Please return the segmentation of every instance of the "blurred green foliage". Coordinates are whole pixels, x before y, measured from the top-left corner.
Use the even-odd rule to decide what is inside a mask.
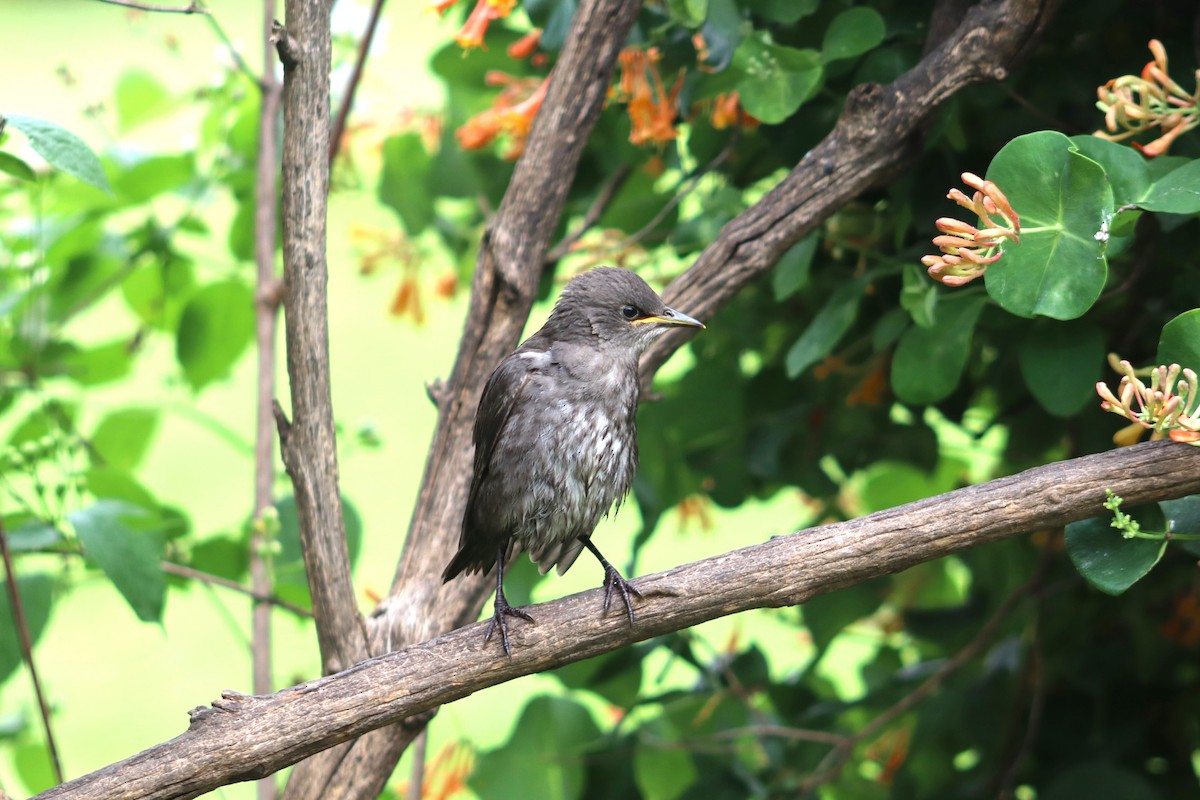
[[[911,170],[848,205],[787,253],[769,276],[741,292],[690,346],[691,366],[659,384],[660,399],[641,410],[640,549],[670,509],[702,520],[706,509],[797,492],[817,521],[865,514],[985,478],[1111,447],[1115,425],[1094,395],[1111,351],[1139,366],[1175,361],[1200,370],[1200,268],[1196,256],[1200,143],[1185,134],[1159,159],[1085,135],[1102,125],[1095,87],[1147,62],[1146,41],[1158,37],[1180,65],[1190,63],[1183,4],[1104,1],[1083,15],[1065,10],[1005,82],[959,92],[933,118]],[[531,700],[506,746],[478,754],[468,784],[481,796],[578,798],[913,797],[1172,798],[1195,794],[1200,753],[1200,595],[1193,543],[1126,539],[1103,518],[987,546],[826,596],[774,616],[789,632],[770,651],[734,639],[717,651],[687,630],[557,671],[565,694]],[[112,411],[86,430],[78,427],[95,389],[130,379],[150,339],[171,343],[181,392],[201,393],[250,355],[258,90],[234,69],[193,97],[178,98],[132,61],[113,92],[121,132],[185,109],[201,110],[194,150],[95,154],[77,137],[49,122],[11,115],[0,143],[0,405],[4,523],[33,640],[46,628],[57,590],[85,573],[110,579],[140,619],[156,622],[177,582],[159,567],[165,559],[233,580],[246,580],[250,532],[194,531],[184,498],[155,498],[138,475],[163,410],[144,402]],[[606,191],[614,198],[553,271],[558,278],[601,261],[635,267],[654,280],[676,275],[740,212],[763,196],[831,127],[850,88],[863,81],[890,81],[919,61],[932,4],[677,0],[644,6],[629,45],[656,53],[627,91],[615,93],[589,142],[557,236],[576,231]],[[448,38],[430,66],[446,86],[447,107],[388,130],[377,163],[338,163],[334,182],[368,181],[397,219],[377,257],[401,260],[408,275],[392,309],[415,318],[430,287],[411,267],[434,250],[468,277],[488,215],[501,201],[522,134],[510,127],[473,150],[459,145],[508,86],[537,87],[562,43],[575,0],[530,0],[487,32],[487,48],[465,54]],[[918,265],[963,171],[997,182],[1021,215],[1022,235],[978,282],[954,289],[932,282]],[[283,599],[307,603],[293,503],[281,498],[272,567]],[[1200,533],[1200,500],[1187,498],[1132,512],[1147,530]],[[853,681],[830,680],[828,663],[846,641],[865,650]],[[44,753],[23,738],[13,757],[32,785],[45,783]],[[101,342],[78,320],[102,303],[122,320]],[[505,50],[534,25],[544,28],[539,56],[514,60]],[[0,678],[21,664],[14,629],[0,623]],[[237,209],[227,229],[213,229],[201,210],[217,201]],[[664,667],[689,677],[673,689],[647,691]],[[635,99],[648,102],[662,125],[652,130],[635,116]],[[347,503],[351,553],[368,532]],[[221,264],[197,258],[197,240],[225,248]],[[18,737],[23,722],[0,717],[0,736]],[[22,158],[24,141],[49,167]]]

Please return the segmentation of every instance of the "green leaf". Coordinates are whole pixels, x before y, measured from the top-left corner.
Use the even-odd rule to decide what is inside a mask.
[[[698,774],[693,757],[684,747],[665,747],[657,742],[647,742],[639,740],[634,751],[633,765],[635,780],[641,798],[648,800],[675,800],[697,781]]]
[[[192,389],[198,391],[213,381],[227,376],[234,365],[253,337],[255,325],[254,299],[251,290],[241,282],[227,281],[206,286],[195,293],[185,306],[179,324],[176,345],[176,356]]]
[[[568,688],[591,691],[616,707],[629,708],[636,704],[640,690],[643,671],[642,666],[646,650],[642,648],[624,648],[607,654],[569,664],[554,670],[552,674]],[[508,569],[505,574],[507,589]]]
[[[382,153],[383,160],[379,191],[379,200],[396,211],[409,235],[414,236],[424,230],[433,220],[434,216],[431,192],[427,188],[431,159],[418,132],[413,131],[389,137],[383,144]]]
[[[144,70],[135,69],[124,72],[118,80],[115,91],[115,102],[119,129],[123,132],[128,131],[140,124],[160,116],[171,107],[170,94],[166,87],[152,74]]]
[[[587,710],[581,705],[565,698],[538,696],[526,704],[508,742],[501,747],[480,754],[468,785],[478,796],[496,800],[526,800],[533,797],[542,800],[573,800],[582,796],[585,775],[584,748],[602,735]]]
[[[673,20],[687,27],[696,28],[704,22],[708,9],[708,0],[668,0],[667,7]]]
[[[946,398],[957,386],[971,350],[973,331],[987,299],[982,293],[967,294],[958,293],[945,295],[937,305],[937,316],[931,328],[911,327],[902,334],[892,360],[891,371],[891,385],[897,396],[903,402],[915,404],[931,404]]]
[[[157,411],[145,408],[128,408],[109,413],[98,425],[91,437],[93,460],[120,470],[131,470],[142,460],[157,429],[159,418]]]
[[[1052,415],[1065,418],[1073,415],[1095,398],[1095,384],[1102,377],[1105,357],[1105,341],[1102,332],[1093,324],[1058,324],[1036,325],[1029,329],[1018,350],[1018,363],[1026,385],[1042,407]]]
[[[1172,500],[1160,501],[1160,506],[1166,517],[1168,528],[1172,533],[1196,535],[1200,533],[1200,495],[1192,495]],[[1200,540],[1177,540],[1182,548],[1191,554],[1200,556]]]
[[[858,313],[858,305],[868,285],[866,277],[845,283],[833,293],[786,355],[785,365],[788,376],[794,378],[829,354],[855,321]]]
[[[935,311],[940,294],[935,283],[929,280],[924,269],[916,264],[904,264],[902,276],[902,288],[900,296],[900,307],[908,312],[914,323],[924,328],[933,326]]]
[[[54,579],[49,575],[42,573],[19,575],[17,583],[26,622],[32,643],[36,644],[44,631],[49,619],[53,596]],[[0,682],[5,680],[24,662],[19,635],[15,628],[8,581],[0,581]]]
[[[114,192],[121,202],[132,205],[144,203],[157,196],[187,185],[195,176],[195,153],[184,153],[177,155],[165,155],[148,158],[118,172],[113,182]]]
[[[110,194],[111,190],[98,158],[83,140],[55,123],[21,115],[10,115],[6,117],[9,125],[23,133],[27,138],[32,149],[50,165]]]
[[[816,596],[805,602],[801,608],[805,627],[809,630],[813,644],[818,652],[823,652],[840,632],[847,626],[875,612],[886,598],[879,581],[870,581],[825,594]]]
[[[1058,319],[1074,319],[1088,310],[1099,296],[1108,275],[1103,242],[1095,237],[1114,215],[1113,192],[1103,169],[1095,162],[1077,152],[1068,138],[1056,132],[1045,131],[1018,137],[1003,148],[993,160],[986,175],[1004,191],[1021,220],[1020,244],[1005,243],[1002,258],[990,266],[984,278],[988,292],[1005,310],[1022,317],[1042,315]]]
[[[279,550],[274,561],[277,592],[285,599],[305,606],[311,604],[302,548],[298,515],[294,496],[287,496],[276,502],[279,522],[278,542]],[[362,535],[362,519],[355,505],[343,495],[342,506],[348,553],[351,565],[356,562],[361,549]]]
[[[1159,341],[1156,364],[1165,365],[1176,363],[1194,370],[1200,373],[1200,309],[1193,309],[1175,317],[1164,326]]]
[[[1112,516],[1107,515],[1071,523],[1066,528],[1066,544],[1068,555],[1079,573],[1094,587],[1110,595],[1119,595],[1149,572],[1159,560],[1166,546],[1165,542],[1141,538],[1125,539],[1121,532],[1111,526]],[[1165,528],[1165,516],[1157,504],[1125,510],[1142,525],[1143,529],[1160,531]]]
[[[804,101],[813,95],[820,84],[823,74],[819,52],[811,49],[798,49],[774,44],[769,35],[763,32],[756,32],[744,40],[734,53],[733,66],[743,75],[738,82],[739,98],[749,114],[768,124],[776,124],[790,117]]]
[[[873,9],[865,6],[859,6],[845,10],[832,20],[824,35],[821,56],[826,63],[837,60],[855,57],[875,48],[883,41],[886,29],[885,23],[881,15]]]
[[[779,260],[772,273],[772,287],[776,301],[782,301],[804,288],[809,283],[809,272],[819,239],[818,235],[810,234],[787,250]]]
[[[819,0],[749,0],[748,5],[753,12],[769,21],[790,25],[802,18],[813,14],[819,7]]]
[[[1071,143],[1081,153],[1101,165],[1113,190],[1113,202],[1116,207],[1134,203],[1141,198],[1150,187],[1151,181],[1147,160],[1133,148],[1091,135],[1077,135],[1070,138]]]
[[[122,295],[127,305],[142,321],[158,330],[176,332],[185,306],[193,291],[194,283],[194,269],[191,261],[171,254],[145,263],[133,270],[121,284]]]
[[[25,788],[33,792],[42,792],[59,784],[54,767],[54,763],[45,742],[35,740],[26,740],[14,745],[12,752],[12,761]]]
[[[122,338],[111,342],[100,344],[90,348],[75,350],[64,357],[62,363],[67,375],[83,386],[93,386],[121,379],[128,375],[132,366],[129,338]]]
[[[32,182],[36,180],[36,174],[32,168],[23,160],[9,153],[4,152],[0,152],[0,171],[20,180],[28,182]]]
[[[1068,766],[1049,780],[1044,795],[1039,791],[1038,796],[1044,800],[1078,800],[1083,797],[1089,800],[1164,800],[1162,796],[1142,773],[1102,760]]]
[[[139,529],[130,522],[145,521],[151,516],[143,508],[114,500],[101,500],[88,507],[70,514],[68,518],[80,540],[85,556],[105,573],[143,622],[160,621],[165,600],[166,580],[160,564],[163,556],[164,538],[160,531]]]
[[[1184,214],[1195,214],[1200,212],[1200,160],[1194,160],[1170,172],[1152,185],[1146,195],[1138,204],[1143,209],[1150,211]]]

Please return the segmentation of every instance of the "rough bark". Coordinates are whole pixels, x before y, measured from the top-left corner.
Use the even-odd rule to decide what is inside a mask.
[[[1200,492],[1200,448],[1167,442],[1156,442],[1052,464],[845,522],[802,531],[636,580],[643,595],[633,627],[619,611],[602,615],[602,591],[597,589],[534,607],[535,624],[513,625],[513,657],[505,657],[496,641],[483,643],[483,622],[362,663],[340,673],[265,696],[249,696],[228,692],[210,708],[195,709],[188,732],[134,757],[44,793],[40,799],[140,800],[192,797],[222,785],[270,774],[319,750],[435,708],[490,686],[610,651],[626,645],[748,609],[799,604],[812,596],[890,573],[970,547],[1104,513],[1105,489],[1118,493],[1131,506]]]

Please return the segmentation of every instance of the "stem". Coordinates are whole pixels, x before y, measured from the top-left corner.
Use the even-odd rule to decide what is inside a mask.
[[[50,709],[41,685],[38,671],[34,662],[31,639],[16,576],[5,528],[0,520],[0,555],[3,561],[13,620],[18,633],[23,657],[28,668],[43,724],[48,750],[57,782],[61,784],[65,780],[50,718]]]
[[[332,127],[330,139],[329,161],[331,166],[340,149],[350,110],[353,104],[355,93],[360,82],[366,58],[377,29],[379,19],[385,0],[374,0],[369,20],[357,53],[355,63],[338,112]]]

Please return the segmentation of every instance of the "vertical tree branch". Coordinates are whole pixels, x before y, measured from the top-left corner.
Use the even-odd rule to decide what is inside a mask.
[[[293,483],[302,544],[324,670],[329,674],[357,663],[368,656],[365,627],[356,606],[345,539],[342,505],[337,485],[338,474],[330,382],[327,308],[326,219],[329,178],[329,142],[330,0],[287,0],[285,30],[278,32],[278,48],[285,67],[282,100],[284,131],[282,158],[282,210],[285,287],[283,297],[293,418],[290,423],[277,412],[283,459]]]
[[[275,0],[263,0],[263,41],[264,47],[256,186],[255,234],[256,284],[256,343],[258,359],[256,389],[256,420],[254,458],[254,528],[250,542],[249,567],[252,592],[259,598],[252,605],[252,649],[253,690],[256,695],[272,692],[272,664],[271,603],[265,600],[272,592],[272,579],[268,549],[271,538],[266,513],[273,505],[274,463],[274,439],[273,402],[276,390],[275,334],[280,285],[275,271],[275,256],[278,208],[277,185],[278,147],[277,143],[281,88],[276,77],[276,56],[273,45]],[[257,800],[272,800],[277,795],[274,776],[258,781]]]
[[[33,657],[32,642],[22,601],[6,532],[0,519],[0,554],[3,560],[11,610],[14,626],[17,631],[23,658],[29,671],[33,688],[38,704],[49,753],[56,779],[60,784],[65,780],[50,718],[50,709],[41,685],[39,674]]]
[[[329,159],[331,166],[340,150],[349,114],[352,108],[355,95],[361,79],[366,59],[378,27],[378,23],[385,0],[374,0],[367,27],[360,42],[353,70],[342,98],[341,104],[333,125],[330,140]]]

